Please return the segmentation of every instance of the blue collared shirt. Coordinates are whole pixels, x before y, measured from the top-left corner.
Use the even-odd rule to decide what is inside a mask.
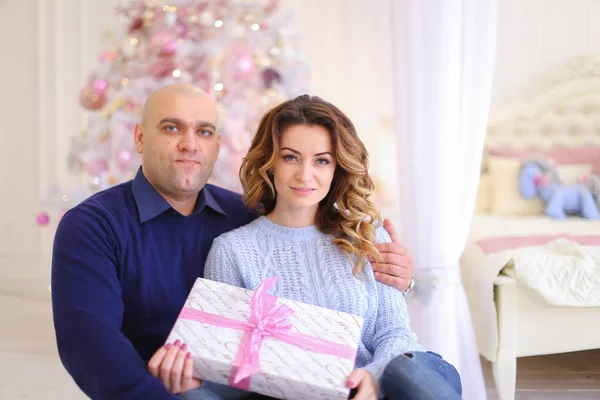
[[[208,184],[200,193],[192,214],[186,217],[174,210],[146,179],[140,170],[133,180],[93,195],[64,215],[56,232],[52,262],[52,306],[59,353],[63,363],[81,389],[91,398],[132,399],[172,399],[177,398],[166,390],[161,382],[148,373],[147,362],[157,349],[163,345],[196,278],[203,275],[205,261],[215,236],[251,222],[254,216],[241,201],[240,195]]]

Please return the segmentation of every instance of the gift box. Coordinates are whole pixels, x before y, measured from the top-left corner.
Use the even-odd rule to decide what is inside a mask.
[[[346,384],[347,378],[353,370],[363,323],[362,317],[276,297],[267,292],[279,279],[275,277],[264,280],[255,291],[244,289],[221,283],[200,278],[196,281],[167,340],[169,344],[178,339],[187,345],[194,358],[194,377],[282,399],[299,400],[312,400],[347,399],[349,394]]]

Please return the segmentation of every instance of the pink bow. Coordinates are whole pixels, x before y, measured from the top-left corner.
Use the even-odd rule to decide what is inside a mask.
[[[550,174],[546,174],[536,173],[535,177],[534,178],[534,185],[535,187],[546,186],[551,184],[551,179],[552,179]]]
[[[239,329],[244,331],[233,365],[232,372],[229,379],[229,386],[249,390],[251,376],[260,370],[259,356],[263,340],[269,336],[284,342],[307,350],[354,360],[356,356],[356,349],[348,346],[300,333],[291,333],[292,325],[288,319],[295,313],[292,309],[284,304],[277,304],[277,297],[267,294],[271,286],[278,281],[280,277],[272,277],[262,281],[251,298],[251,314],[247,322],[240,321],[186,307],[182,309],[179,318],[207,323],[227,328]]]

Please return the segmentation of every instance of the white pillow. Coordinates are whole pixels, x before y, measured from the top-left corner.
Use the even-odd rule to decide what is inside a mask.
[[[490,178],[489,174],[484,172],[480,178],[476,203],[475,210],[476,213],[485,214],[489,213],[491,209],[491,195]]]

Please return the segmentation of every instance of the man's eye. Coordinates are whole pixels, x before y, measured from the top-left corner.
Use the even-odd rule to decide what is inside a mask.
[[[170,125],[168,126],[166,126],[165,129],[169,132],[176,132],[178,128],[176,127],[178,126]]]
[[[201,136],[210,136],[212,135],[212,131],[208,130],[200,130],[199,132]]]

